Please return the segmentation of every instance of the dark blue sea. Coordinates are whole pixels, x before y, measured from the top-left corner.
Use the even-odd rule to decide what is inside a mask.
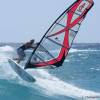
[[[22,80],[11,68],[8,62],[7,58],[12,58],[17,53],[15,52],[16,48],[21,44],[11,43],[1,43],[0,46],[0,100],[100,100],[100,44],[93,43],[89,44],[74,44],[67,57],[63,65],[63,66],[60,67],[55,69],[32,69],[26,70],[28,73],[35,77],[37,81],[34,83],[29,83]],[[56,50],[55,49],[53,53],[55,53],[58,51]]]

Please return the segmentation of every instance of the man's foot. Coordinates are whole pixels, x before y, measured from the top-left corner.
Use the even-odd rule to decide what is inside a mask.
[[[20,59],[18,58],[13,58],[13,60],[14,60],[18,63],[20,63]]]
[[[13,60],[19,60],[19,58],[13,58]]]
[[[18,60],[17,62],[19,65],[20,61],[20,60]]]

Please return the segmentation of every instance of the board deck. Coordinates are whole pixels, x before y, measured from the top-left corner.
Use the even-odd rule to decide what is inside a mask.
[[[22,69],[20,65],[15,62],[14,60],[10,59],[8,59],[8,61],[11,67],[17,74],[20,78],[26,81],[31,82],[35,82],[36,81],[35,78],[34,78],[23,69]]]

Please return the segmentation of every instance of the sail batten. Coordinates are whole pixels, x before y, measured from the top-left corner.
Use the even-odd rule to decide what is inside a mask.
[[[47,54],[51,56],[53,58],[55,57],[45,48],[41,45],[41,46]]]
[[[59,23],[55,23],[63,27],[67,27]]]
[[[67,49],[68,48],[63,45],[53,40],[48,37],[46,37],[47,39],[58,45]]]

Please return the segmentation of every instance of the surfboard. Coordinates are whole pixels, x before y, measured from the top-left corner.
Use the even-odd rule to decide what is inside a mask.
[[[11,67],[17,74],[20,78],[26,81],[31,82],[35,82],[36,81],[35,78],[34,78],[23,69],[22,69],[21,65],[18,64],[13,60],[9,58],[8,61]]]

